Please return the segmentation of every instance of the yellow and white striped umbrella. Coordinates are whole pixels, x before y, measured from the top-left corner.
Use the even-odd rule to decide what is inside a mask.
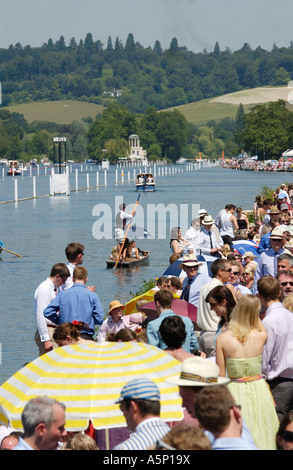
[[[6,381],[0,388],[0,422],[5,425],[9,425],[16,430],[22,431],[21,414],[25,405],[31,398],[42,395],[46,395],[59,401],[66,405],[66,430],[71,431],[79,431],[87,429],[90,420],[95,429],[104,429],[125,426],[126,422],[123,415],[115,401],[119,398],[121,389],[126,383],[135,378],[145,376],[154,381],[160,389],[161,395],[161,418],[166,421],[177,421],[183,418],[181,399],[178,393],[178,387],[166,383],[167,378],[180,372],[182,364],[162,350],[144,343],[130,342],[108,342],[100,344],[91,343],[61,347],[41,356],[25,366]]]

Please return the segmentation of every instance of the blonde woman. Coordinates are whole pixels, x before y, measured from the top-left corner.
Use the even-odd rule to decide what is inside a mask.
[[[216,344],[216,361],[220,369],[220,376],[226,376],[226,371],[231,381],[228,386],[236,401],[241,407],[243,417],[255,441],[256,446],[262,450],[276,450],[276,442],[275,438],[279,423],[273,399],[266,382],[261,373],[261,365],[263,348],[267,341],[267,333],[260,319],[261,304],[257,296],[249,294],[243,296],[237,303],[232,312],[228,328],[218,336]]]

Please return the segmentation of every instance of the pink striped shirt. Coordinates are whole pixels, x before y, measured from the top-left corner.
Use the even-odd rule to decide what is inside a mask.
[[[293,379],[293,313],[283,307],[280,302],[276,302],[267,309],[263,323],[266,329],[268,336],[267,344],[264,346],[262,360],[262,372],[269,381],[279,377]]]

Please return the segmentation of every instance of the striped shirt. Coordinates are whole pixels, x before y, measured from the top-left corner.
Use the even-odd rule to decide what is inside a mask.
[[[275,277],[277,273],[277,257],[284,252],[283,248],[276,252],[273,248],[269,248],[260,255],[257,266],[255,271],[253,289],[253,293],[256,294],[258,293],[257,286],[258,280],[262,277],[266,275],[270,275]]]
[[[268,340],[263,349],[262,366],[262,373],[266,376],[268,380],[272,380],[276,378],[288,378],[293,379],[293,313],[283,307],[280,302],[276,302],[267,309],[263,323],[266,329],[268,336]]]
[[[114,450],[147,450],[151,446],[158,440],[165,436],[170,430],[169,426],[161,419],[157,417],[153,417],[143,421],[139,423],[134,432],[130,437],[130,438],[114,447]]]

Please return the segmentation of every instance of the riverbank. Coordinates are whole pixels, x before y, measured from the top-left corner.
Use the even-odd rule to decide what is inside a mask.
[[[135,205],[137,194],[133,182],[115,185],[115,170],[110,170],[107,186],[90,190],[74,192],[69,196],[51,197],[29,200],[20,203],[4,204],[0,206],[1,216],[1,240],[5,243],[5,247],[24,256],[20,259],[3,251],[0,258],[1,288],[1,298],[0,311],[1,320],[0,339],[2,351],[2,359],[0,369],[0,382],[2,383],[26,363],[34,359],[38,352],[33,338],[36,328],[33,300],[35,289],[48,275],[53,264],[66,261],[64,251],[67,244],[73,241],[81,242],[85,247],[84,266],[88,269],[89,276],[88,285],[96,285],[96,290],[106,313],[111,301],[115,299],[125,302],[131,299],[133,293],[140,290],[144,282],[160,276],[167,269],[171,252],[169,245],[170,213],[177,215],[183,234],[186,226],[190,226],[193,206],[206,209],[214,218],[227,203],[232,203],[245,209],[252,209],[255,195],[260,193],[262,186],[276,187],[283,183],[284,174],[275,172],[248,172],[228,170],[220,167],[211,167],[197,171],[180,173],[160,178],[154,192],[141,195],[138,208],[145,213],[145,227],[153,238],[138,240],[136,244],[144,250],[151,250],[149,261],[144,265],[133,268],[107,269],[106,260],[115,242],[113,233],[110,238],[96,239],[93,234],[94,223],[102,216],[96,213],[103,205],[111,209],[113,221],[115,216],[115,198],[120,197],[130,208]],[[167,208],[165,231],[158,232],[158,219],[163,220],[159,208]],[[47,187],[48,177],[40,176],[39,187]],[[25,191],[31,190],[31,182],[29,178],[23,178],[23,182],[27,184]],[[151,225],[155,228],[155,232],[150,230]],[[182,217],[180,221],[180,208]]]

